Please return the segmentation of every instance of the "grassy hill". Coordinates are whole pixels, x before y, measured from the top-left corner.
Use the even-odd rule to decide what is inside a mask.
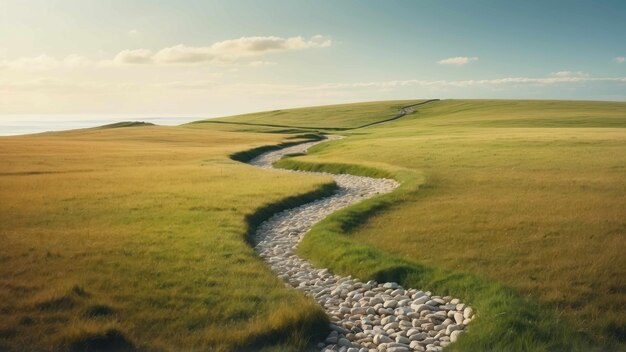
[[[324,314],[313,301],[288,288],[265,266],[246,241],[250,216],[290,196],[310,194],[328,184],[328,178],[265,172],[229,159],[228,154],[263,145],[280,143],[286,136],[267,134],[229,133],[174,127],[145,127],[97,129],[0,138],[0,342],[0,350],[89,350],[99,343],[116,350],[131,347],[153,350],[229,350],[242,347],[286,344],[296,349],[302,348],[316,332],[326,328]]]
[[[394,262],[397,258],[419,264],[414,270],[417,277],[406,278],[406,283],[471,299],[483,312],[482,318],[461,346],[471,349],[553,349],[576,335],[588,337],[593,345],[612,349],[624,346],[626,315],[623,309],[605,309],[611,306],[626,306],[626,243],[624,237],[626,230],[626,104],[605,102],[533,101],[478,101],[448,100],[421,106],[419,111],[391,123],[343,132],[349,138],[316,148],[311,155],[281,162],[284,167],[332,171],[345,170],[367,174],[387,174],[403,181],[403,187],[393,195],[357,208],[354,213],[346,212],[316,229],[303,242],[300,252],[320,264],[362,277],[380,275],[384,268],[402,268],[405,262]],[[519,297],[506,303],[529,306],[516,317],[510,317],[511,307],[489,308],[500,303],[505,291],[493,296],[493,288],[482,279],[514,290]],[[370,260],[373,254],[360,247],[362,243],[384,250],[378,262]],[[557,337],[559,321],[571,326],[570,332]],[[522,325],[532,314],[536,327]],[[339,235],[350,228],[349,243]],[[470,278],[454,277],[455,273],[470,273]],[[515,336],[505,333],[509,327]]]
[[[286,167],[393,177],[403,182],[398,191],[343,210],[317,225],[298,248],[303,255],[338,272],[401,283],[459,297],[475,306],[478,316],[465,336],[451,350],[516,350],[625,349],[626,261],[626,212],[626,104],[605,102],[445,100],[417,106],[414,112],[391,122],[358,128],[395,117],[401,107],[423,101],[413,100],[292,109],[202,121],[178,127],[138,126],[134,128],[107,128],[0,138],[0,343],[0,350],[64,350],[84,347],[104,339],[110,346],[169,350],[262,348],[300,350],[323,328],[326,318],[312,301],[285,287],[258,258],[245,240],[250,227],[277,208],[289,206],[329,191],[329,178],[262,171],[233,160],[228,156],[260,146],[287,142],[295,132],[335,131],[348,138],[315,147],[310,155],[291,158],[279,163]]]
[[[133,127],[137,127],[154,126],[154,124],[146,122],[136,121],[127,121],[125,122],[121,122],[104,125],[96,128],[106,129],[107,128],[118,128]]]
[[[406,100],[400,101],[369,102],[313,107],[279,110],[225,117],[194,122],[191,124],[222,123],[242,125],[254,125],[272,127],[281,127],[328,130],[342,130],[354,128],[391,119],[398,116],[403,107],[422,103],[426,100]]]

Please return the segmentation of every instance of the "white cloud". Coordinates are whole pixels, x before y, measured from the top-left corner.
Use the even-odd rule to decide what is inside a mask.
[[[586,76],[583,77],[509,77],[494,79],[460,80],[420,80],[416,79],[366,82],[344,83],[330,83],[307,88],[310,89],[326,89],[349,88],[387,88],[411,86],[434,87],[463,87],[486,86],[524,85],[543,85],[568,84],[586,82],[626,82],[626,77],[590,77]]]
[[[243,56],[270,51],[276,51],[322,47],[328,47],[333,43],[330,39],[320,35],[317,35],[308,40],[300,36],[287,38],[271,36],[267,37],[243,37],[236,39],[217,42],[209,47],[217,53],[228,55]]]
[[[615,59],[614,59],[616,63],[621,64],[625,62],[626,62],[626,57],[621,56],[619,57],[615,57]]]
[[[26,57],[20,58],[13,60],[4,60],[0,62],[0,66],[8,68],[27,68],[35,70],[48,68],[53,67],[59,65],[60,61],[53,57],[46,55],[40,55],[36,57]]]
[[[550,74],[550,76],[555,77],[587,77],[590,75],[581,71],[557,71],[559,72],[554,72]]]
[[[190,47],[180,44],[175,46],[161,49],[151,58],[154,63],[193,63],[211,61],[217,58],[216,56],[209,47]]]
[[[249,66],[253,67],[257,67],[272,66],[277,64],[274,62],[258,60],[259,61],[253,61],[249,63]]]
[[[132,29],[128,31],[128,35],[132,37],[134,37],[138,35],[139,35],[140,32],[136,29]]]
[[[90,60],[77,54],[72,54],[60,59],[55,57],[43,54],[35,57],[23,57],[9,60],[0,58],[0,69],[39,70],[93,66],[106,67],[123,64],[187,64],[213,62],[233,62],[243,59],[254,60],[246,64],[255,67],[266,66],[276,64],[270,62],[257,59],[267,53],[314,48],[324,48],[332,45],[332,40],[326,36],[317,35],[307,39],[301,36],[284,38],[274,36],[260,37],[245,37],[217,42],[205,47],[192,47],[181,44],[174,46],[163,48],[155,52],[149,49],[131,49],[123,50],[116,54],[112,60]],[[138,31],[134,29],[128,32],[130,36]]]
[[[320,91],[334,92],[355,89],[390,89],[408,87],[453,88],[476,87],[497,87],[527,85],[537,85],[544,86],[560,84],[571,84],[591,82],[618,83],[626,83],[626,77],[508,77],[493,79],[461,80],[421,80],[417,79],[344,83],[340,82],[311,85],[277,84],[219,83],[220,73],[213,73],[200,80],[149,82],[111,82],[107,83],[90,81],[90,82],[71,81],[51,78],[44,78],[18,82],[8,81],[0,82],[0,89],[5,91],[26,90],[65,91],[71,92],[77,89],[82,90],[105,89],[116,90],[131,88],[145,90],[163,89],[170,90],[214,90],[238,92],[244,91],[248,93],[255,91],[258,93],[262,91],[297,91],[301,92]]]
[[[209,89],[217,87],[217,82],[214,80],[208,79],[210,80],[181,81],[177,81],[165,82],[154,85],[153,87],[157,88],[179,90],[202,90]],[[220,77],[219,75],[216,75],[216,79]]]
[[[134,50],[124,50],[118,53],[115,57],[113,61],[117,63],[136,64],[143,64],[152,62],[152,58],[153,54],[151,50],[145,49],[136,49]]]
[[[464,65],[474,61],[478,61],[478,57],[468,57],[461,56],[457,57],[452,57],[440,60],[437,62],[438,64],[451,65],[463,66]]]
[[[18,69],[27,70],[43,70],[55,68],[72,68],[91,65],[93,63],[84,57],[74,54],[69,55],[62,59],[58,59],[44,54],[34,57],[24,57],[12,60],[0,60],[0,68]]]
[[[285,38],[272,36],[263,37],[259,36],[253,37],[245,37],[217,42],[205,47],[193,47],[182,44],[161,49],[154,53],[147,49],[124,50],[116,55],[114,61],[118,63],[131,64],[143,64],[147,63],[166,64],[185,64],[218,61],[229,61],[252,57],[257,57],[267,53],[302,49],[327,47],[332,45],[332,40],[319,34],[307,40],[301,36]]]

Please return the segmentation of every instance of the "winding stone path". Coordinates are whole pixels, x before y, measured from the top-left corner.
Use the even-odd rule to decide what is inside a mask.
[[[295,255],[294,250],[307,231],[316,223],[333,212],[375,195],[390,192],[399,185],[396,181],[343,174],[337,175],[327,174],[333,177],[339,187],[337,192],[331,196],[294,208],[277,213],[259,226],[253,240],[257,251],[269,264],[274,272],[289,285],[312,297],[324,308],[331,320],[331,333],[317,346],[324,351],[362,352],[386,351],[390,352],[413,351],[438,351],[456,340],[473,318],[472,308],[468,307],[459,300],[451,297],[441,297],[412,288],[404,288],[394,282],[378,283],[374,281],[362,282],[349,276],[338,276],[323,268],[315,268],[308,262]],[[289,154],[306,152],[308,148],[323,141],[305,143],[265,153],[252,160],[250,164],[263,168],[272,168],[272,163]],[[334,136],[328,139],[336,139],[341,137]]]

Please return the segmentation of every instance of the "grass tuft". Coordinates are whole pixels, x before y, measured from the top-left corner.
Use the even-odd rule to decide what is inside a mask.
[[[76,352],[111,352],[115,351],[126,352],[135,351],[136,349],[135,345],[120,331],[114,328],[110,328],[103,331],[79,331],[73,336],[68,337],[66,342],[69,351]]]
[[[90,294],[82,287],[78,285],[74,285],[71,290],[72,293],[80,297],[90,297]]]
[[[104,304],[97,304],[88,307],[85,312],[86,316],[91,318],[98,317],[103,317],[113,315],[115,312],[115,310],[109,306]]]
[[[75,285],[63,293],[59,293],[59,291],[53,289],[47,292],[41,293],[35,300],[34,306],[41,311],[53,311],[70,310],[77,306],[82,299],[90,297],[90,294],[85,291],[81,286]]]
[[[40,302],[35,305],[40,310],[44,311],[57,310],[64,310],[73,308],[76,304],[74,297],[64,295],[64,296],[47,299]]]

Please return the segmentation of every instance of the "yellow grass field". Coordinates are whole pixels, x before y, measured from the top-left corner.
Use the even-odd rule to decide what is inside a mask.
[[[314,147],[309,155],[292,157],[279,164],[286,167],[394,177],[403,183],[395,193],[368,201],[320,224],[303,241],[299,252],[315,262],[342,273],[367,278],[381,274],[394,275],[393,268],[416,268],[404,283],[461,297],[477,308],[479,317],[468,334],[451,348],[461,350],[554,350],[588,346],[604,350],[625,349],[626,253],[626,104],[604,102],[443,100],[419,106],[416,111],[395,121],[369,127],[350,129],[394,116],[393,110],[418,100],[305,108],[241,116],[174,127],[151,126],[98,129],[0,138],[0,312],[0,349],[76,350],[105,340],[108,346],[171,350],[258,348],[300,350],[323,331],[326,319],[321,309],[297,292],[285,288],[254,253],[246,241],[252,213],[290,197],[328,189],[330,178],[263,171],[230,159],[228,155],[264,145],[277,144],[294,135],[285,131],[334,131],[348,138]]]
[[[130,347],[154,350],[211,350],[282,344],[302,347],[325,320],[322,311],[310,300],[283,285],[254,253],[245,240],[247,225],[244,218],[261,207],[288,197],[313,191],[329,181],[325,178],[262,171],[229,159],[229,153],[282,141],[285,136],[271,134],[229,133],[173,127],[129,127],[125,128],[100,129],[0,138],[0,329],[0,350],[58,350],[91,348],[99,343],[116,349]]]

